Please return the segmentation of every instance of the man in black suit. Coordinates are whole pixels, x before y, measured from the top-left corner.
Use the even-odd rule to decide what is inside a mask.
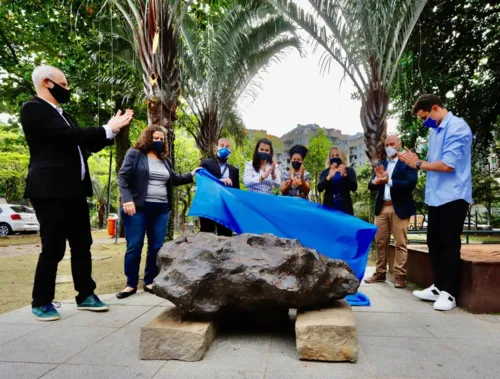
[[[224,183],[224,185],[238,189],[240,189],[239,176],[239,169],[233,166],[227,162],[231,152],[231,141],[225,137],[218,140],[216,158],[212,159],[202,160],[201,167],[209,171],[213,175]],[[215,233],[218,235],[227,236],[231,237],[233,233],[231,230],[218,223],[206,218],[200,217],[200,231],[203,232]]]
[[[407,234],[410,217],[416,213],[412,193],[417,184],[418,176],[417,171],[398,159],[397,153],[401,146],[399,136],[391,135],[385,139],[385,148],[388,159],[377,166],[375,172],[369,184],[369,189],[377,192],[375,208],[376,224],[378,228],[376,236],[377,254],[376,273],[364,281],[368,283],[381,282],[386,281],[387,259],[387,250],[390,239],[390,233],[393,233],[395,241],[395,256],[394,260],[395,288],[402,288],[407,287],[405,282],[407,255]]]
[[[42,247],[35,274],[32,307],[32,313],[35,318],[42,321],[54,321],[61,317],[52,304],[54,298],[56,275],[58,264],[64,257],[67,239],[71,249],[71,265],[75,289],[78,293],[76,300],[78,310],[105,311],[109,309],[94,293],[96,285],[91,276],[92,266],[90,249],[92,242],[89,212],[86,196],[92,196],[92,188],[87,161],[89,152],[97,152],[112,144],[112,140],[121,128],[129,124],[133,117],[133,111],[127,110],[123,116],[120,110],[104,127],[80,128],[72,117],[59,107],[60,103],[69,103],[71,93],[63,71],[51,66],[39,66],[33,72],[32,77],[37,95],[22,106],[20,117],[25,136],[30,152],[30,161],[25,193],[25,197],[31,200],[40,224]]]

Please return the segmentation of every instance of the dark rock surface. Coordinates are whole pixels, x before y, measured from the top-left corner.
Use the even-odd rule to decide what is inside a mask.
[[[259,235],[243,234],[229,238],[207,233],[198,233],[185,235],[164,245],[158,256],[158,264],[160,271],[154,282],[154,290],[156,294],[174,303],[183,313],[206,314],[221,311],[255,310],[321,307],[347,295],[356,293],[359,283],[349,266],[344,262],[327,258],[293,240],[278,238],[272,235]]]

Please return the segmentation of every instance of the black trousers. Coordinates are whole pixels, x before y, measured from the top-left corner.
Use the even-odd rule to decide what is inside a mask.
[[[456,200],[437,207],[429,207],[428,216],[428,220],[427,241],[434,278],[434,284],[439,290],[447,292],[455,297],[458,296],[461,266],[461,258],[460,254],[461,246],[461,235],[469,204],[464,200]]]
[[[77,303],[81,303],[85,298],[94,293],[96,285],[91,276],[92,269],[91,252],[92,239],[88,205],[85,197],[63,199],[31,199],[39,222],[42,245],[42,249],[36,269],[34,282],[32,307],[47,305],[53,301],[55,294],[55,286],[58,263],[64,258],[66,247],[66,239],[71,247],[71,265],[74,287],[78,294],[76,298]]]
[[[216,234],[220,236],[225,236],[232,237],[233,233],[233,231],[214,221],[206,218],[200,217],[200,231],[203,232],[212,233]]]

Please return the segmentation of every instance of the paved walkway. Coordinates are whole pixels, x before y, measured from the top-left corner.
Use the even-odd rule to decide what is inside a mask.
[[[0,378],[123,379],[131,378],[180,379],[253,379],[400,378],[498,378],[500,370],[500,316],[474,316],[457,309],[449,313],[440,313],[433,310],[432,305],[413,298],[410,290],[396,290],[390,283],[363,285],[362,289],[371,299],[373,306],[365,308],[354,308],[361,350],[357,364],[305,362],[297,360],[294,334],[227,334],[219,335],[203,361],[193,363],[172,361],[139,361],[138,356],[140,328],[172,304],[147,293],[140,293],[120,302],[111,295],[101,296],[113,306],[109,313],[102,314],[77,311],[74,302],[65,302],[61,307],[62,320],[54,323],[42,323],[33,319],[27,307],[0,316]]]

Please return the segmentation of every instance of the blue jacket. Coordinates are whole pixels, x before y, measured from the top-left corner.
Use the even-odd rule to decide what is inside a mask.
[[[392,174],[392,186],[390,190],[394,209],[397,216],[402,219],[409,218],[416,213],[416,208],[413,199],[412,193],[416,186],[418,179],[418,175],[417,171],[401,161],[399,159]],[[375,215],[379,215],[383,207],[384,199],[385,184],[383,185],[373,185],[372,181],[375,177],[375,173],[369,183],[368,188],[372,191],[378,191],[377,193],[375,207]],[[388,164],[386,160],[382,163],[386,170]]]
[[[149,167],[147,155],[137,149],[131,149],[128,150],[118,175],[118,183],[122,203],[134,202],[136,207],[143,206],[147,195],[149,176]],[[171,162],[167,159],[164,162],[166,167],[170,174],[170,178],[167,183],[167,194],[169,207],[171,207],[173,186],[188,184],[193,182],[193,177],[190,173],[182,175],[178,175],[173,171]]]

